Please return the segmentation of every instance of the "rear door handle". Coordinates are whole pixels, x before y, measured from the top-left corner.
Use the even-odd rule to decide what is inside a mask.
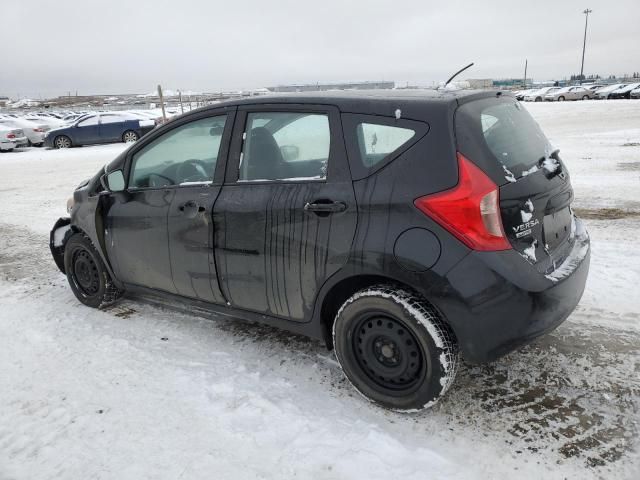
[[[307,202],[304,207],[304,210],[320,214],[324,214],[337,213],[345,211],[347,207],[345,203],[341,202],[333,201],[318,201],[311,203]]]

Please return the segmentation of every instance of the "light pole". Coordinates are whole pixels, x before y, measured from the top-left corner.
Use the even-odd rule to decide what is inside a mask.
[[[588,15],[593,11],[587,8],[583,12],[585,15],[585,27],[583,45],[582,59],[580,75],[580,84],[584,83],[583,82],[583,76],[584,62],[586,43],[587,28],[588,22]]]

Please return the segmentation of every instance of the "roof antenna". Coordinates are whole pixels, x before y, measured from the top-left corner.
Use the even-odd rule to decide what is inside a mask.
[[[453,79],[461,73],[469,68],[475,64],[472,62],[463,68],[458,71],[450,77],[447,81],[444,86],[446,87]]]

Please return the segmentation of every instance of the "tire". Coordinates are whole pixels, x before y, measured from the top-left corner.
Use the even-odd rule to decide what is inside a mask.
[[[88,306],[95,308],[101,308],[111,304],[118,300],[125,293],[115,286],[99,254],[88,237],[82,233],[76,233],[70,237],[65,246],[64,257],[64,263],[66,275],[72,290],[78,300]]]
[[[129,130],[125,132],[124,133],[122,137],[124,143],[131,143],[136,142],[139,138],[138,134],[135,131],[131,130]]]
[[[542,98],[540,97],[536,97],[535,100],[535,102],[541,102],[542,100]]]
[[[563,96],[559,96],[558,99],[559,103],[561,101],[565,101],[565,97]]]
[[[426,301],[404,289],[389,285],[378,285],[360,291],[349,298],[338,311],[333,326],[333,340],[337,359],[347,378],[359,393],[369,400],[389,409],[407,412],[430,407],[443,396],[453,382],[459,362],[458,347],[453,334],[433,307]]]
[[[589,100],[589,96],[588,95],[584,95],[582,98],[583,102],[585,100]]]
[[[54,140],[54,144],[55,148],[59,149],[64,148],[70,148],[72,145],[70,138],[64,135],[59,135],[61,136],[57,136]]]

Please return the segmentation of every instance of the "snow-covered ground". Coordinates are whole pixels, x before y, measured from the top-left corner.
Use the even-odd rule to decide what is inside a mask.
[[[592,269],[584,298],[575,313],[556,331],[490,365],[464,366],[448,396],[431,410],[409,416],[388,412],[366,403],[345,381],[332,355],[319,344],[271,328],[214,318],[199,318],[131,298],[104,312],[80,306],[52,261],[48,250],[48,233],[74,187],[125,148],[121,144],[59,151],[29,149],[0,156],[0,479],[60,479],[337,478],[471,479],[476,478],[640,478],[640,321],[638,233],[640,229],[640,101],[587,102],[527,104],[569,166],[576,192],[575,206],[585,213],[593,244]]]

